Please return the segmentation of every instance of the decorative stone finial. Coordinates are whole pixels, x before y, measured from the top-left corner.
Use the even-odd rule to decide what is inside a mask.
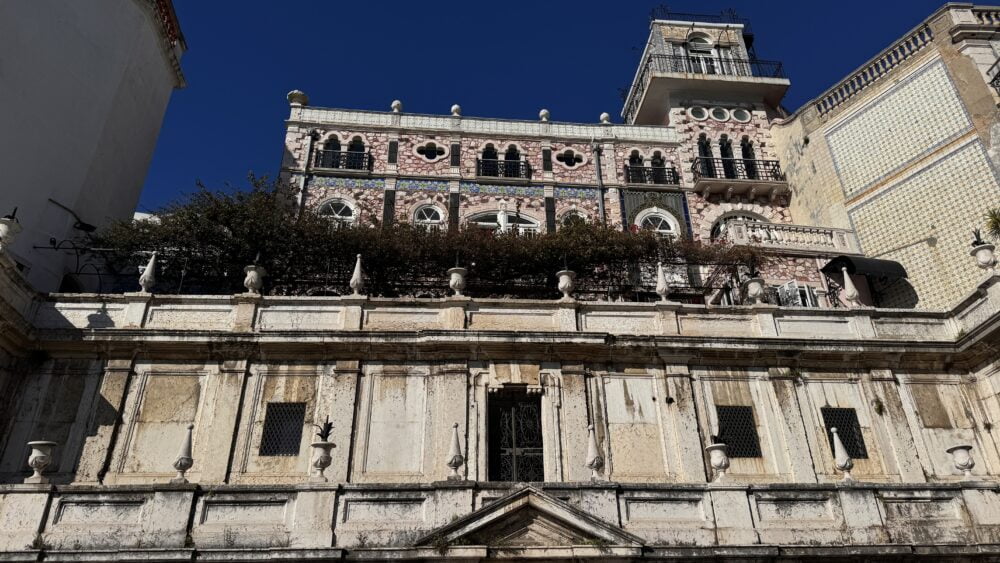
[[[287,99],[290,105],[294,107],[299,107],[308,106],[309,102],[308,96],[303,92],[299,90],[291,90],[286,96]]]
[[[603,124],[610,124],[610,114],[606,112],[604,112],[600,114],[600,123]]]
[[[657,274],[655,291],[660,297],[662,302],[667,302],[667,295],[669,291],[662,262],[657,262]]]
[[[704,448],[709,453],[710,463],[716,474],[713,482],[720,482],[724,480],[726,472],[730,465],[730,461],[728,457],[728,446],[723,443],[715,443]]]
[[[455,104],[451,106],[451,115],[454,116],[461,116],[461,106],[457,104]]]
[[[397,99],[392,101],[390,106],[393,113],[398,113],[402,112],[403,106],[402,102]]]
[[[189,482],[186,478],[186,471],[190,469],[193,465],[192,448],[192,437],[194,425],[190,423],[187,427],[187,432],[179,454],[176,460],[173,464],[173,468],[178,472],[177,476],[170,481],[172,483],[183,484]]]
[[[356,264],[351,278],[349,284],[350,287],[353,291],[353,295],[357,296],[361,296],[364,289],[364,284],[362,264],[362,257],[359,253],[356,258]]]
[[[157,252],[154,251],[151,256],[145,268],[141,274],[138,280],[143,293],[151,293],[152,289],[155,285],[156,281]]]
[[[462,292],[466,286],[465,278],[467,274],[467,269],[457,266],[446,271],[449,276],[449,286],[454,292],[455,296],[462,296]]]
[[[259,257],[259,253],[254,261],[254,263],[245,267],[244,269],[246,276],[244,280],[244,285],[250,294],[259,294],[263,284],[263,279],[267,274],[266,269],[258,265]]]
[[[574,282],[576,273],[567,269],[557,272],[558,283],[557,288],[563,294],[562,301],[572,301],[573,299],[570,294],[571,294],[575,286]]]
[[[465,458],[462,453],[459,432],[458,430],[459,424],[454,422],[453,428],[451,444],[448,455],[447,465],[452,471],[451,475],[447,476],[449,480],[461,480],[463,476],[458,473],[458,468],[464,464]]]
[[[971,469],[975,466],[975,462],[971,456],[971,452],[972,446],[968,445],[957,445],[946,449],[946,452],[952,455],[953,461],[955,468],[962,472],[967,480],[972,477]]]
[[[836,469],[844,473],[843,481],[853,481],[850,471],[853,467],[853,461],[848,454],[844,445],[838,434],[837,429],[832,427],[830,431],[832,435],[835,465]]]
[[[50,480],[41,473],[50,465],[52,457],[52,449],[59,444],[52,441],[31,441],[26,444],[32,449],[28,459],[28,464],[34,472],[31,476],[25,479],[24,483],[29,484],[47,484]]]
[[[0,217],[0,250],[4,249],[12,244],[17,236],[21,232],[22,227],[16,217],[17,209],[16,206],[10,215]]]
[[[547,109],[541,109],[539,113],[539,117],[540,121],[544,122],[548,122],[550,119],[550,111]]]
[[[844,297],[851,307],[856,308],[861,308],[860,295],[846,267],[841,267],[844,280]]]
[[[599,449],[596,437],[594,425],[588,425],[588,446],[585,466],[591,470],[591,480],[596,481],[600,479],[600,472],[604,466],[604,461]]]

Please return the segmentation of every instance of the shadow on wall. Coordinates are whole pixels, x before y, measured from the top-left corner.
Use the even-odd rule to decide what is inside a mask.
[[[916,308],[919,302],[919,297],[916,291],[907,279],[903,278],[896,279],[884,282],[877,280],[872,282],[875,299],[875,306],[882,308],[892,308],[911,309]]]

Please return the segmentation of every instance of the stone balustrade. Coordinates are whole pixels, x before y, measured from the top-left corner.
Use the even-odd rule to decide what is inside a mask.
[[[727,225],[726,236],[732,243],[744,245],[751,244],[775,250],[825,254],[861,254],[859,243],[855,234],[849,230],[801,225],[739,221],[733,221]]]
[[[106,560],[107,550],[119,550],[114,560],[143,561],[187,560],[242,561],[249,549],[262,558],[297,560],[355,558],[384,560],[451,557],[486,558],[501,549],[507,555],[563,555],[559,550],[572,550],[577,557],[619,557],[638,558],[737,556],[751,557],[870,556],[932,556],[936,553],[996,554],[1000,536],[1000,496],[996,482],[896,485],[865,483],[843,485],[798,483],[785,485],[695,484],[546,483],[524,489],[524,485],[451,481],[422,484],[307,484],[272,487],[175,485],[135,486],[64,486],[45,488],[0,485],[0,514],[4,514],[5,533],[0,535],[0,554],[16,555],[19,560]],[[559,525],[576,524],[583,536],[614,530],[606,538],[563,547],[532,548],[487,544],[484,539],[448,533],[458,524],[471,528],[496,514],[484,514],[493,503],[516,519],[517,500],[525,498]]]

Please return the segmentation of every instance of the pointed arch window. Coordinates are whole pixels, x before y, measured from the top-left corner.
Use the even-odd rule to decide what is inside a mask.
[[[699,169],[701,176],[712,178],[716,177],[715,165],[713,151],[710,141],[705,134],[700,134],[698,142],[698,157]]]
[[[356,170],[363,170],[365,167],[365,145],[363,139],[359,136],[355,136],[349,141],[347,148],[347,154],[345,160],[345,168]]]
[[[720,156],[722,161],[723,172],[725,178],[737,178],[737,171],[733,153],[732,142],[726,135],[723,135],[719,141]]]
[[[520,172],[520,163],[521,157],[520,152],[515,145],[509,145],[504,155],[504,159],[505,163],[503,173],[503,177],[521,177]]]
[[[341,144],[339,139],[335,135],[325,142],[317,158],[317,166],[324,168],[339,168],[341,157]]]
[[[758,179],[758,174],[755,160],[756,160],[755,150],[752,141],[751,142],[747,136],[744,136],[741,141],[741,154],[743,161],[747,176],[750,179]]]

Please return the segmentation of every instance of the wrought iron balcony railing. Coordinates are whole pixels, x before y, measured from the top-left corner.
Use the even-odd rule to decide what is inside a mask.
[[[785,78],[782,62],[753,59],[744,59],[707,55],[672,55],[654,54],[648,56],[633,84],[626,102],[626,108],[623,114],[627,122],[631,122],[650,80],[651,73],[657,72],[670,73],[687,73],[709,75],[746,77]]]
[[[638,184],[673,185],[680,185],[680,180],[679,175],[676,169],[671,166],[658,167],[646,166],[634,166],[624,165],[624,174],[627,183]]]
[[[314,161],[314,166],[319,168],[336,169],[371,171],[373,162],[372,156],[370,152],[327,150],[317,150]]]
[[[764,160],[729,158],[719,158],[697,157],[693,163],[692,170],[696,181],[703,178],[748,180],[755,180],[769,182],[785,182],[786,178],[780,167],[779,160]]]
[[[476,175],[484,177],[513,178],[527,179],[531,177],[531,170],[528,162],[519,160],[476,159]]]

